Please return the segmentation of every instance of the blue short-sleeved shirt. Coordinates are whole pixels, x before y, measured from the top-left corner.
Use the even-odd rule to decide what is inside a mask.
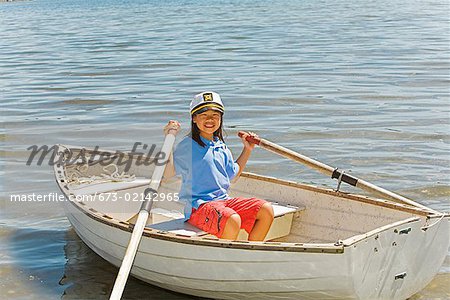
[[[214,200],[222,200],[230,198],[227,193],[231,181],[235,177],[239,170],[239,165],[233,159],[231,152],[225,144],[216,137],[213,142],[202,137],[200,138],[207,145],[203,147],[187,135],[177,146],[174,152],[174,162],[176,173],[182,176],[182,184],[179,198],[187,203],[185,207],[185,218],[188,219],[193,208],[197,209],[202,203]]]

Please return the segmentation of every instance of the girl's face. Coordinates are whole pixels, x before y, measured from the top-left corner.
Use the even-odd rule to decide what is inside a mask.
[[[203,137],[212,137],[214,132],[220,128],[221,122],[221,113],[214,110],[208,110],[204,112],[193,116],[193,122],[196,123],[196,124],[202,135],[206,135]]]

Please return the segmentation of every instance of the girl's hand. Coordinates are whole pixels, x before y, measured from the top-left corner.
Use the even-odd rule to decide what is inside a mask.
[[[241,140],[243,144],[245,149],[252,151],[254,149],[255,145],[256,144],[251,143],[246,140],[247,137],[250,136],[254,137],[259,138],[254,132],[247,132],[249,133],[245,133],[241,136]]]
[[[172,131],[172,133],[176,136],[179,131],[181,127],[181,125],[178,121],[174,120],[170,120],[166,126],[164,127],[163,132],[164,130],[164,135],[166,135],[168,134],[170,130],[174,130],[175,132]]]

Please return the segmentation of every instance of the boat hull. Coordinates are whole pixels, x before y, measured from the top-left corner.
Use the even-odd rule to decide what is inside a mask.
[[[417,292],[432,279],[438,270],[445,256],[443,249],[448,249],[448,243],[441,243],[443,239],[448,239],[448,220],[423,232],[420,228],[420,221],[411,222],[394,228],[389,228],[384,231],[360,241],[345,249],[343,253],[318,253],[256,250],[226,248],[180,243],[143,236],[131,273],[133,276],[151,284],[177,292],[198,296],[219,299],[378,299],[405,299]],[[99,222],[87,214],[79,210],[76,203],[65,201],[64,206],[69,220],[82,240],[96,253],[114,265],[119,267],[130,237],[130,232]],[[412,228],[408,234],[397,234],[404,227]],[[406,271],[406,276],[402,278],[394,278]],[[424,242],[428,247],[418,247]]]

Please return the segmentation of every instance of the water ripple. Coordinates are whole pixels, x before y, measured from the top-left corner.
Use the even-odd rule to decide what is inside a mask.
[[[449,210],[450,162],[449,56],[450,36],[443,29],[448,28],[450,4],[447,0],[403,1],[266,1],[179,1],[124,1],[112,0],[90,1],[66,1],[37,0],[0,3],[0,95],[2,126],[0,130],[0,157],[2,181],[0,185],[0,213],[3,233],[10,236],[20,251],[6,268],[23,280],[15,264],[31,266],[40,259],[55,268],[39,274],[50,280],[61,280],[55,274],[63,269],[61,246],[64,240],[76,248],[66,266],[72,273],[62,280],[65,290],[59,284],[46,286],[51,293],[31,291],[0,279],[12,291],[24,290],[17,298],[35,293],[43,298],[60,297],[64,290],[66,297],[105,297],[114,270],[109,269],[108,280],[97,279],[95,265],[108,268],[71,235],[65,236],[46,229],[51,227],[67,229],[61,208],[56,205],[12,204],[8,198],[11,193],[49,193],[57,190],[50,166],[25,165],[30,145],[72,144],[117,149],[130,149],[135,141],[161,145],[162,127],[169,119],[181,120],[186,135],[189,125],[188,105],[193,95],[203,90],[215,90],[221,93],[226,106],[225,125],[229,146],[237,156],[241,147],[236,131],[245,129],[255,131],[266,138],[334,166],[349,170],[354,174],[441,210]],[[297,164],[257,149],[248,165],[249,170],[268,175],[334,187],[334,182]],[[98,281],[101,292],[90,285],[82,292],[87,283],[77,276],[77,254],[82,262],[81,272]],[[442,290],[441,278],[436,280],[437,286],[422,293],[444,298],[449,294]],[[132,298],[140,298],[138,284],[131,289]],[[448,259],[442,270],[448,279]],[[40,245],[34,234],[49,245]],[[168,295],[157,291],[161,298]]]

